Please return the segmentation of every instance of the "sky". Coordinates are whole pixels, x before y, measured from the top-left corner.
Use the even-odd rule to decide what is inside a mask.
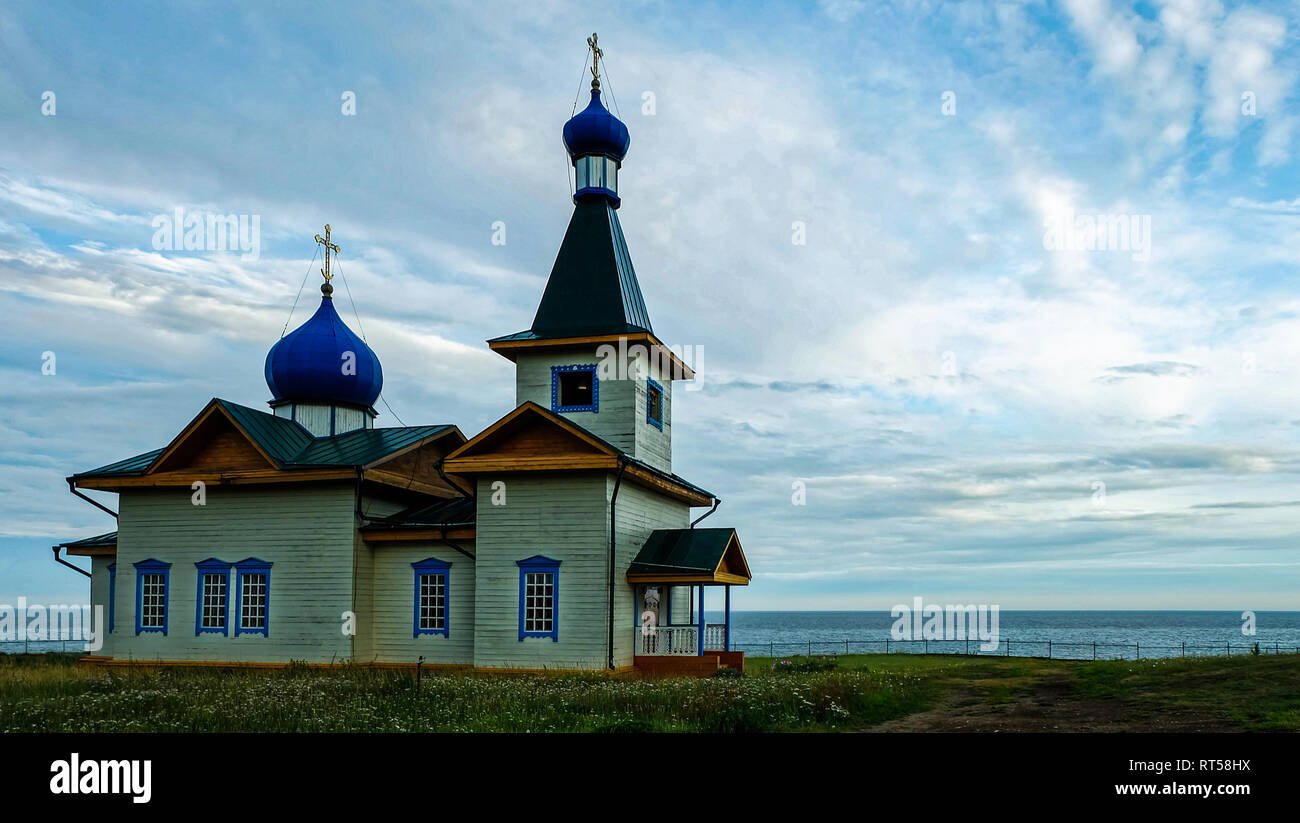
[[[707,525],[737,527],[755,579],[732,600],[736,609],[886,609],[913,599],[1019,608],[1300,609],[1300,295],[1295,284],[1300,243],[1300,5],[1201,0],[1018,2],[563,2],[114,4],[17,1],[0,7],[0,603],[85,601],[86,579],[52,562],[51,544],[112,530],[112,519],[68,493],[65,476],[165,445],[213,396],[263,408],[265,352],[317,303],[313,235],[329,222],[342,249],[339,311],[379,354],[386,375],[378,425],[455,423],[470,437],[513,408],[513,368],[482,341],[529,327],[573,205],[561,130],[585,86],[586,36],[599,31],[607,89],[632,138],[620,176],[621,221],[657,336],[699,350],[697,383],[674,390],[674,471],[723,498]],[[258,218],[258,252],[156,249],[156,221],[177,210]],[[1137,230],[1088,243],[1084,227],[1114,218]]]

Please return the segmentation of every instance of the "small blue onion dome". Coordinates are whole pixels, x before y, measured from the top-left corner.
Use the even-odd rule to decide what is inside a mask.
[[[595,155],[607,156],[621,163],[630,145],[630,136],[626,125],[605,108],[600,99],[600,90],[594,87],[591,92],[591,101],[587,107],[569,120],[563,128],[563,139],[570,157],[575,159],[582,156]]]
[[[302,325],[279,340],[268,353],[265,365],[265,378],[276,402],[284,401],[341,404],[370,408],[382,390],[382,370],[378,358],[368,345],[349,329],[336,312],[326,284],[324,296],[316,313]]]

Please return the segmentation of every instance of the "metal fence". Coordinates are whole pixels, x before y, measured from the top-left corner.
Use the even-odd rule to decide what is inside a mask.
[[[44,640],[36,641],[0,641],[0,654],[30,654],[53,653],[81,653],[85,651],[85,646],[88,641],[83,639],[69,639],[49,641]]]
[[[991,656],[1086,660],[1119,659],[1132,660],[1181,657],[1206,657],[1223,655],[1264,654],[1300,654],[1300,646],[1261,643],[1215,644],[1198,643],[1160,644],[1043,641],[1035,640],[999,640],[994,650],[984,650],[979,640],[844,640],[754,643],[731,643],[731,650],[772,657],[799,654],[813,655],[886,653],[973,656]],[[59,641],[0,641],[0,654],[80,653],[84,651],[85,640],[70,639]]]
[[[1249,642],[1234,644],[1230,642],[1219,644],[1197,643],[1159,644],[1088,642],[1067,642],[1048,640],[999,640],[993,650],[982,649],[980,640],[847,640],[755,643],[732,643],[732,649],[756,656],[764,653],[768,656],[803,654],[807,655],[892,653],[1019,657],[1084,660],[1119,659],[1132,660],[1161,658],[1227,656],[1257,653],[1262,654],[1300,654],[1300,646]]]

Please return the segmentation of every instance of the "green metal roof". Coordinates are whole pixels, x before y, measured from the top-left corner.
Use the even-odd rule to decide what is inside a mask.
[[[674,573],[711,573],[716,570],[735,534],[735,528],[714,528],[710,529],[662,529],[652,532],[629,568],[629,573],[635,574]]]
[[[548,339],[590,335],[653,332],[617,214],[609,204],[603,200],[596,202],[579,202],[575,208],[530,330],[493,340]]]
[[[130,475],[143,473],[164,450],[160,448],[139,455],[109,464],[87,472],[80,473],[73,476],[92,475]]]
[[[308,430],[295,421],[219,399],[215,400],[257,443],[281,467],[310,446],[314,439]]]
[[[377,518],[372,522],[371,527],[389,527],[393,528],[471,526],[476,524],[476,504],[472,499],[462,498],[453,498],[426,505],[415,506],[384,518]]]
[[[58,544],[58,548],[68,549],[73,548],[88,548],[115,547],[117,543],[117,538],[118,532],[113,532],[107,533],[74,541]]]
[[[452,427],[447,425],[431,425],[358,430],[333,437],[317,439],[286,463],[296,466],[354,466],[367,465],[385,456]]]
[[[366,466],[431,436],[455,428],[449,424],[438,425],[365,429],[330,437],[316,438],[297,422],[217,398],[212,401],[227,412],[231,417],[281,469]],[[143,474],[166,448],[162,448],[93,470],[73,475],[74,479],[79,477],[112,475],[127,476]]]

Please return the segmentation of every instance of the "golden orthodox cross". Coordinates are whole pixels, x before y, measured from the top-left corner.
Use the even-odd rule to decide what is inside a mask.
[[[318,234],[314,236],[316,242],[325,246],[324,270],[322,268],[322,273],[326,282],[329,283],[333,276],[330,271],[330,254],[331,250],[337,255],[340,251],[339,246],[330,243],[331,229],[330,224],[326,224],[324,237]]]
[[[595,33],[586,40],[592,53],[592,65],[590,70],[593,77],[592,85],[593,89],[598,89],[600,85],[600,77],[598,67],[598,60],[603,59],[603,52],[598,46],[598,35]]]

